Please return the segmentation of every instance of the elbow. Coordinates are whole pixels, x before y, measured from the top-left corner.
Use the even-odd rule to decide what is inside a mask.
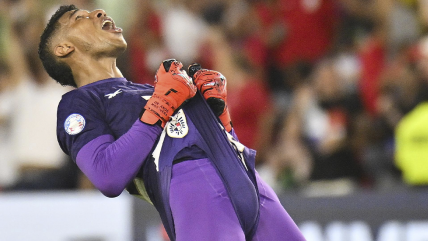
[[[100,192],[105,196],[110,198],[114,198],[120,195],[124,189],[125,187],[121,185],[116,182],[108,181],[100,183],[99,183],[96,185],[95,185]]]
[[[113,198],[117,197],[121,194],[121,190],[120,192],[104,191],[100,190],[103,195],[109,198]]]

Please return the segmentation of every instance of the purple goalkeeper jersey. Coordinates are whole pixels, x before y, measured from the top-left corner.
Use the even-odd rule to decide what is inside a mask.
[[[163,130],[157,125],[151,126],[137,120],[154,90],[152,86],[132,83],[123,78],[112,78],[95,82],[76,89],[64,95],[58,107],[57,137],[62,150],[71,157],[99,190],[108,196],[117,196],[127,186],[130,193],[143,196],[147,194],[150,200],[158,210],[169,236],[174,240],[174,226],[171,211],[169,207],[169,188],[172,166],[176,162],[206,158],[212,161],[225,186],[244,232],[251,237],[257,226],[259,207],[259,199],[254,169],[254,151],[242,146],[221,129],[218,121],[202,97],[198,95],[183,106],[172,118]]]

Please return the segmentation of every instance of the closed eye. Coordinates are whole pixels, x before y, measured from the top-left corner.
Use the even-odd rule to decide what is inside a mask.
[[[83,18],[83,16],[81,15],[77,15],[79,16],[76,16],[75,20],[77,20],[81,18]]]

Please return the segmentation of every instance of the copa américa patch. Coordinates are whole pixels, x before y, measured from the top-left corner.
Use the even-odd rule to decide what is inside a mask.
[[[84,128],[86,123],[85,119],[82,115],[75,113],[70,115],[69,115],[65,121],[64,124],[65,131],[70,135],[75,135],[81,132]]]

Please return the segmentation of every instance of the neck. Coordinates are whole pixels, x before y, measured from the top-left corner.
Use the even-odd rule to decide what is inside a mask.
[[[77,87],[79,87],[101,80],[111,78],[118,78],[123,77],[121,71],[117,68],[116,63],[116,57],[106,57],[104,58],[96,58],[98,59],[90,58],[80,58],[76,61],[73,62],[70,66],[73,72],[73,76],[76,83]]]

